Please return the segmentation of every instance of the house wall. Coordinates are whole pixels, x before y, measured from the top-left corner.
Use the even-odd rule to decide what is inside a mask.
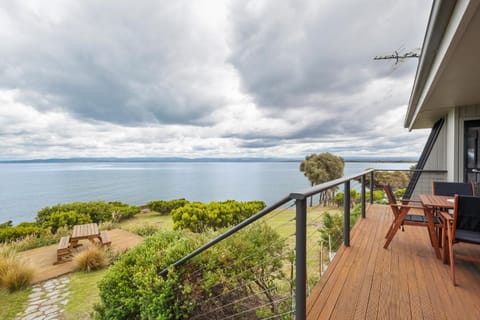
[[[440,132],[424,168],[426,170],[447,170],[447,174],[439,173],[422,173],[415,189],[413,193],[413,197],[418,197],[418,194],[425,193],[431,193],[431,184],[432,180],[441,181],[463,181],[464,159],[464,122],[471,120],[480,120],[480,105],[470,105],[453,108],[446,114],[446,120]]]
[[[429,157],[424,167],[425,170],[447,170],[447,148],[448,144],[447,141],[448,125],[446,120],[443,126],[432,149]],[[427,173],[425,172],[421,174],[419,179],[412,194],[411,198],[418,200],[419,194],[429,194],[433,192],[431,188],[433,180],[438,181],[447,181],[447,175],[444,173]]]

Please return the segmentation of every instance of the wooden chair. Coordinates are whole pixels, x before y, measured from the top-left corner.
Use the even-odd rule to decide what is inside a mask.
[[[448,182],[432,181],[432,194],[436,195],[451,196],[453,197],[456,194],[460,195],[475,196],[475,185],[472,183],[452,182]]]
[[[390,185],[386,184],[388,185],[384,185],[384,190],[387,196],[394,218],[392,223],[385,237],[387,239],[383,248],[387,249],[389,245],[399,228],[402,228],[402,231],[404,231],[403,225],[408,225],[428,227],[428,222],[427,217],[423,214],[407,214],[412,209],[422,210],[424,212],[423,206],[419,205],[411,205],[408,203],[416,203],[421,204],[421,200],[401,200],[400,203],[397,201]],[[438,217],[434,217],[434,223],[435,227],[442,227],[442,223]],[[429,232],[431,242],[433,246],[433,240]]]
[[[475,257],[455,254],[454,245],[461,242],[480,245],[480,197],[455,195],[454,204],[453,217],[449,214],[445,212],[441,212],[441,213],[447,224],[447,232],[444,232],[444,237],[446,237],[448,241],[448,245],[450,265],[450,275],[453,285],[456,286],[455,275],[455,259],[465,260],[475,262],[480,262],[480,257]],[[446,249],[444,245],[444,262],[446,262]]]

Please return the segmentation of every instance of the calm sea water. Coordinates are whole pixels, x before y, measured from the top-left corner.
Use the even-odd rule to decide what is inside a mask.
[[[191,201],[218,201],[231,199],[240,200],[262,200],[270,204],[282,198],[291,192],[302,190],[309,187],[309,182],[299,170],[299,163],[291,162],[203,162],[103,163],[94,162],[90,163],[44,163],[0,164],[0,223],[9,220],[18,223],[24,221],[33,221],[38,211],[45,206],[76,201],[104,200],[109,201],[117,200],[131,204],[140,205],[151,200],[185,198]],[[345,175],[357,174],[367,168],[386,169],[408,169],[412,163],[372,163],[346,162]]]

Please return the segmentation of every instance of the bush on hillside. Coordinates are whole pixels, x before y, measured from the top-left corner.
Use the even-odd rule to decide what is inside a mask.
[[[61,227],[66,227],[71,228],[75,225],[79,224],[83,224],[92,222],[90,216],[72,211],[63,212],[59,211],[55,211],[57,212],[53,212],[48,216],[47,216],[42,224],[43,228],[51,228],[52,233],[54,233]]]
[[[159,213],[162,215],[166,215],[170,214],[172,210],[182,207],[189,203],[186,199],[182,198],[183,199],[176,199],[167,201],[161,200],[157,200],[148,202],[146,206],[151,210]]]
[[[37,234],[37,235],[43,232],[43,230],[41,227],[32,225],[18,225],[20,226],[10,227],[6,227],[0,228],[0,243],[14,241],[18,240],[25,237],[29,235]]]
[[[211,202],[207,204],[197,202],[189,203],[182,207],[173,210],[171,214],[174,224],[174,229],[188,229],[194,232],[203,232],[208,229],[216,230],[222,228],[235,225],[263,209],[267,205],[262,201],[258,201],[240,202],[232,200],[222,202]]]
[[[120,216],[119,220],[131,217],[138,213],[141,210],[136,206],[132,206],[119,202],[92,201],[90,202],[76,202],[64,204],[59,204],[41,209],[37,214],[36,222],[41,225],[49,220],[50,215],[60,212],[74,212],[79,215],[89,217],[91,222],[97,223],[112,220],[112,213],[115,212]]]
[[[320,241],[327,245],[330,240],[331,242],[331,247],[335,252],[342,243],[343,239],[343,233],[344,219],[343,214],[332,214],[328,212],[325,212],[322,217],[322,225],[319,230],[321,237]],[[350,212],[350,227],[354,226],[358,219],[361,214],[361,204],[357,204]]]
[[[196,257],[184,265],[169,270],[167,274],[159,276],[159,272],[206,242],[214,234],[195,234],[184,230],[176,231],[162,231],[151,237],[146,238],[144,243],[132,249],[121,257],[109,270],[99,285],[101,302],[96,307],[96,319],[187,319],[198,315],[208,313],[202,318],[208,318],[220,316],[225,317],[243,312],[246,318],[256,318],[255,311],[247,311],[259,307],[260,312],[277,314],[281,313],[281,306],[274,303],[274,307],[262,310],[261,306],[277,299],[277,291],[278,279],[283,277],[281,257],[286,244],[273,229],[265,225],[256,225],[219,243],[214,247]]]

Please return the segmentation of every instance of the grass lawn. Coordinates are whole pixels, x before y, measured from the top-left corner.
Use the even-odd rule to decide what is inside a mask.
[[[0,289],[0,319],[5,320],[15,319],[16,314],[24,310],[24,305],[26,304],[31,288],[28,289],[17,291],[13,293],[9,293],[6,290]]]
[[[151,212],[147,213],[140,213],[136,215],[131,219],[125,220],[117,224],[118,227],[122,229],[130,232],[135,231],[135,229],[145,225],[154,226],[159,229],[166,230],[171,230],[173,226],[173,222],[170,215],[166,215],[162,216],[155,212]]]
[[[93,272],[76,272],[71,275],[69,286],[70,288],[70,293],[68,302],[66,306],[65,315],[65,319],[91,319],[91,315],[93,312],[93,305],[99,301],[99,290],[97,284],[103,277],[107,273],[107,268],[102,270]]]

